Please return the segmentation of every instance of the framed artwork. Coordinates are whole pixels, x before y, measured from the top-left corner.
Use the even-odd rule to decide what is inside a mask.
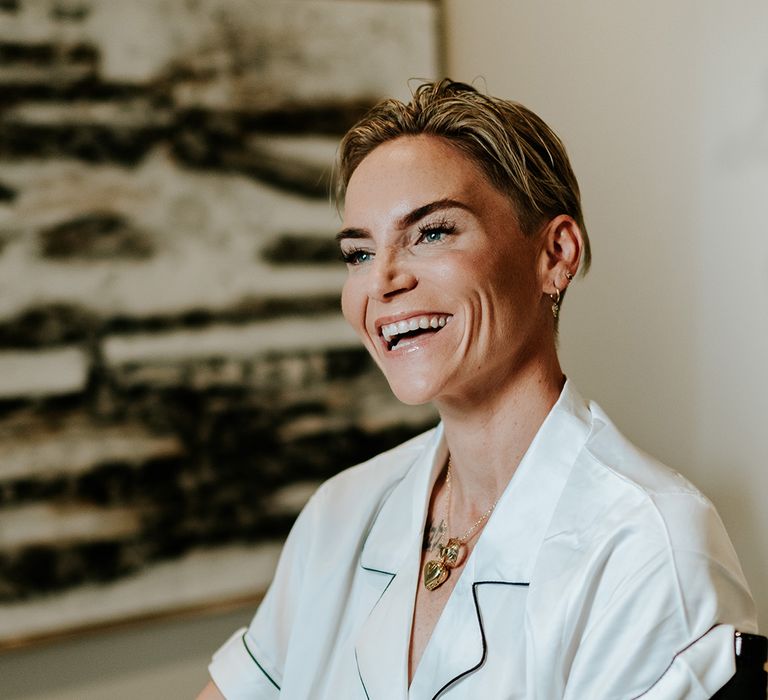
[[[327,192],[338,137],[382,95],[408,96],[408,79],[436,77],[439,64],[439,6],[429,0],[17,0],[0,3],[0,648],[117,622],[257,600],[270,581],[283,540],[301,507],[322,480],[434,424],[432,410],[399,405],[340,315],[338,296],[345,273],[332,238],[339,223]]]

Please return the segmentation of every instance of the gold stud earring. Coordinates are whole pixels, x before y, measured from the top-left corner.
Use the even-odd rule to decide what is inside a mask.
[[[564,272],[567,279],[569,283],[570,282],[574,279],[574,275],[569,271]]]

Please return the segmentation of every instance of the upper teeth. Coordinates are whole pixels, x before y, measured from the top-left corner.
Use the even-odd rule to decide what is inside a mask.
[[[446,315],[421,315],[382,326],[381,331],[383,336],[386,341],[390,341],[395,336],[420,329],[424,329],[431,328],[436,329],[445,326],[452,316]]]

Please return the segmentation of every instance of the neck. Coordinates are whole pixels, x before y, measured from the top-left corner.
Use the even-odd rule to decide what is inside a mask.
[[[468,518],[482,512],[499,497],[510,480],[522,458],[543,422],[560,395],[565,379],[556,361],[552,366],[532,366],[510,378],[477,400],[445,402],[438,406],[453,464],[452,480],[453,484],[452,511],[466,514]]]

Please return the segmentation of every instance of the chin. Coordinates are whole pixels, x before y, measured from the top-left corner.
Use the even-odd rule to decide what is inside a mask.
[[[433,385],[425,381],[417,379],[409,381],[399,378],[396,380],[387,377],[390,388],[396,398],[404,404],[414,406],[426,404],[434,400],[436,393],[435,389]]]

